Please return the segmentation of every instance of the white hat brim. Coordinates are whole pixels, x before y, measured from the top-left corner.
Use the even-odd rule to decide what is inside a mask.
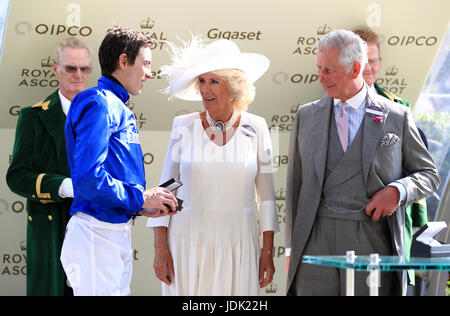
[[[195,84],[195,79],[200,75],[213,71],[227,69],[239,69],[244,71],[248,81],[252,84],[257,80],[268,70],[270,63],[269,59],[263,55],[255,53],[240,53],[236,55],[222,56],[210,59],[195,66],[186,71],[171,84],[171,93],[177,98],[190,101],[198,101],[202,100],[200,94],[196,91]]]

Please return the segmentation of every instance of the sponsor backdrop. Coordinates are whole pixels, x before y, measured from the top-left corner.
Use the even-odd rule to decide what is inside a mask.
[[[205,1],[195,0],[187,1],[177,0],[151,1],[129,0],[125,2],[106,0],[87,1],[11,0],[0,70],[0,93],[2,100],[0,107],[0,180],[0,295],[24,295],[26,272],[26,220],[25,199],[10,192],[6,184],[5,176],[10,160],[19,110],[25,106],[36,104],[57,88],[58,82],[50,68],[56,42],[74,35],[86,41],[93,51],[92,60],[94,70],[89,79],[89,86],[95,85],[100,72],[97,57],[97,49],[108,28],[115,24],[131,27],[152,37],[155,41],[153,49],[153,79],[148,81],[142,95],[130,98],[129,105],[135,114],[141,133],[148,185],[153,186],[158,184],[173,118],[178,115],[201,110],[202,104],[177,100],[170,102],[157,91],[165,87],[165,80],[159,75],[161,66],[169,61],[165,41],[178,41],[177,36],[186,41],[193,35],[202,35],[205,40],[228,39],[234,40],[244,52],[260,52],[270,58],[271,65],[267,73],[256,83],[257,96],[249,111],[265,118],[269,127],[277,131],[274,135],[274,158],[277,204],[281,233],[276,235],[274,256],[277,272],[271,285],[261,291],[262,295],[284,295],[286,274],[284,241],[285,201],[285,180],[289,132],[298,106],[320,97],[323,93],[316,72],[315,60],[318,40],[331,29],[368,27],[381,34],[383,64],[378,83],[393,92],[409,99],[415,104],[449,22],[450,1],[444,0],[353,1],[349,0],[293,1],[230,0],[212,4]],[[134,274],[131,287],[133,295],[161,295],[160,282],[155,278],[153,268],[153,232],[145,227],[145,218],[137,218],[133,225]]]

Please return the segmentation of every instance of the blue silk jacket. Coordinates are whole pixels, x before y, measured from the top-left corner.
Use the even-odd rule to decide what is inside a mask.
[[[136,121],[133,113],[125,104],[129,97],[125,88],[119,84],[105,77],[101,77],[98,81],[98,86],[91,88],[80,93],[72,100],[65,127],[66,145],[71,176],[74,189],[74,200],[72,204],[70,213],[82,212],[92,216],[101,221],[112,223],[126,223],[139,212],[144,202],[143,195],[146,186],[143,158]]]

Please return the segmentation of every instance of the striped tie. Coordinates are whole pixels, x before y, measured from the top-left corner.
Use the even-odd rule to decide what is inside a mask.
[[[339,112],[339,113],[336,118],[336,122],[338,133],[341,143],[344,152],[346,152],[348,144],[348,137],[349,133],[348,128],[348,114],[346,110],[345,109],[346,103],[342,101],[338,104]]]

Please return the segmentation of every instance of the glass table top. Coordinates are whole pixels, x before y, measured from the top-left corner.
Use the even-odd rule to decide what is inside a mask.
[[[450,257],[440,258],[428,258],[410,257],[388,256],[379,256],[380,260],[377,265],[371,264],[369,256],[355,256],[353,262],[347,260],[347,256],[308,256],[306,255],[302,257],[304,263],[316,264],[326,266],[344,269],[353,269],[361,271],[364,271],[372,269],[378,269],[382,271],[395,271],[412,269],[417,270],[436,270],[434,271],[445,270],[450,271]]]

